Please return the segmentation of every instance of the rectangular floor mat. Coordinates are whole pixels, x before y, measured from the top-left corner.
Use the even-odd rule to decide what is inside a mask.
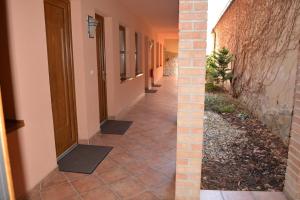
[[[132,121],[128,121],[112,120],[108,120],[104,122],[105,123],[101,125],[101,133],[104,134],[112,134],[121,135],[125,134],[128,129],[129,129],[133,122]]]
[[[70,152],[61,159],[58,162],[58,166],[60,171],[78,173],[91,174],[97,167],[105,158],[113,148],[113,147],[96,146],[90,145],[78,145]]]
[[[157,91],[158,90],[151,89],[147,89],[146,88],[145,93],[156,93]]]

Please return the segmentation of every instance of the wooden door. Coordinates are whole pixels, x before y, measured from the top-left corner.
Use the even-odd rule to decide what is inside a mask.
[[[68,0],[44,0],[45,15],[47,42],[49,73],[51,96],[53,119],[55,136],[56,150],[57,156],[60,156],[70,148],[77,143],[77,132],[76,109],[75,97],[74,80],[71,36],[70,9],[70,4]]]
[[[14,190],[13,185],[11,169],[9,155],[8,150],[6,133],[5,128],[5,122],[4,118],[2,100],[1,95],[1,91],[0,94],[0,199],[7,199],[14,200],[15,198]]]
[[[105,55],[105,50],[104,23],[104,19],[101,15],[96,15],[96,19],[98,22],[96,30],[96,38],[97,54],[97,58],[98,78],[98,85],[99,103],[100,123],[101,123],[107,120],[108,115],[107,106],[107,97],[106,80],[106,76]]]

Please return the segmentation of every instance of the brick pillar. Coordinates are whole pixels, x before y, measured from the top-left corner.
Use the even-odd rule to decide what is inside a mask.
[[[179,0],[179,66],[178,89],[178,106],[177,129],[177,147],[176,180],[176,200],[200,200],[201,167],[202,158],[203,126],[205,84],[205,67],[206,45],[207,13],[207,0]]]
[[[284,190],[289,200],[300,200],[300,49],[299,51],[298,66],[296,79],[295,98],[294,113],[293,111],[292,125],[290,142],[289,149],[288,164],[287,168],[285,184],[285,188]]]

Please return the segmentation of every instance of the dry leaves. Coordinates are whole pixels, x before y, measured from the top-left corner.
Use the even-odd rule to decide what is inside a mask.
[[[233,113],[219,114],[213,112],[207,111],[205,119],[204,152],[204,156],[202,170],[202,189],[217,190],[243,190],[266,191],[282,191],[285,177],[285,175],[288,149],[283,143],[280,138],[273,134],[258,120],[251,116],[241,115],[239,110]]]

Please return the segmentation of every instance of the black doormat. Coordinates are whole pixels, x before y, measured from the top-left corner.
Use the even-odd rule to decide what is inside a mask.
[[[78,145],[70,152],[61,159],[58,162],[58,166],[60,171],[78,173],[91,174],[96,168],[105,158],[113,148],[113,147],[96,146],[90,145]]]
[[[161,87],[163,85],[159,84],[152,84],[152,87]]]
[[[147,89],[146,88],[145,93],[156,93],[157,91],[158,90],[151,89]]]
[[[134,122],[130,121],[126,121],[112,120],[108,120],[104,122],[105,123],[101,125],[101,133],[104,134],[109,134],[122,135],[126,133],[126,132],[132,124]]]

